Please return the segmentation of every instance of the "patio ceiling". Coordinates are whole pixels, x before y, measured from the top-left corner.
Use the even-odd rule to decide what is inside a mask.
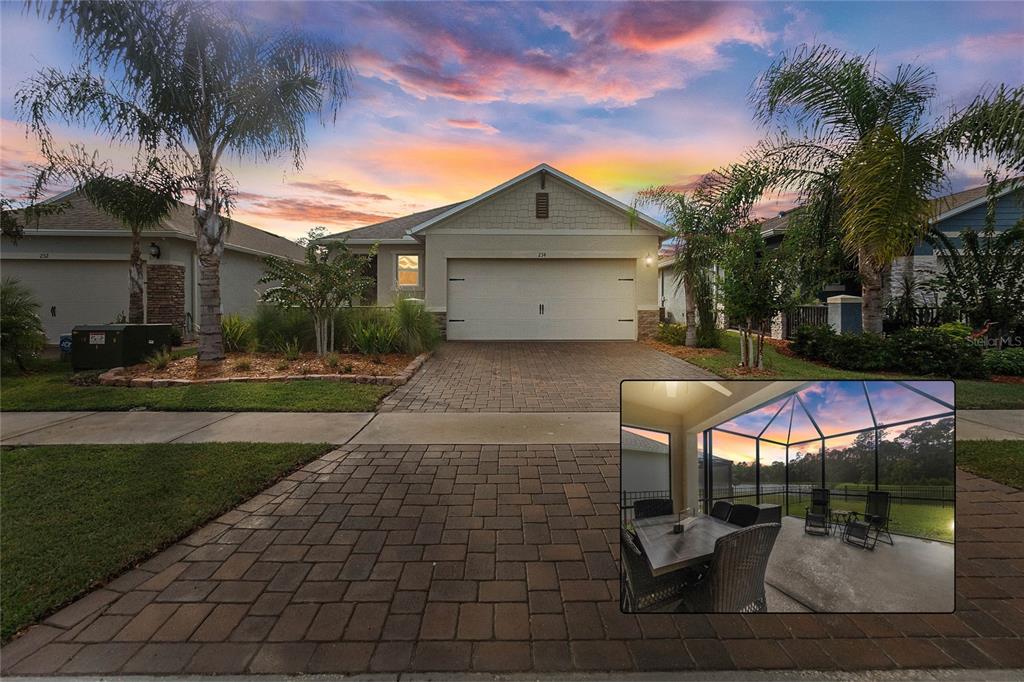
[[[952,381],[862,381],[825,381],[809,382],[778,397],[769,402],[714,426],[715,430],[735,435],[758,439],[779,445],[793,445],[820,439],[847,435],[865,430],[898,426],[910,422],[953,415],[954,386]]]

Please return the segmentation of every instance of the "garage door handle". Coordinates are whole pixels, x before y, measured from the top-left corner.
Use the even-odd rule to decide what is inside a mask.
[[[463,278],[449,278],[450,283],[451,282],[458,281],[465,281],[465,279]]]
[[[539,314],[542,315],[544,314],[544,304],[539,304]]]
[[[50,311],[51,317],[56,317],[56,306],[51,306]]]

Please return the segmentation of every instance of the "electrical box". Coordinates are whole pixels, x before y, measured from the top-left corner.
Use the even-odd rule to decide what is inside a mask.
[[[105,324],[103,325],[78,325],[72,329],[72,365],[74,370],[101,369],[138,364],[158,351],[171,348],[172,324]]]

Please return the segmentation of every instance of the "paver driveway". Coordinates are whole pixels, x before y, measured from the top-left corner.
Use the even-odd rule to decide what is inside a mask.
[[[375,446],[344,447],[324,456],[136,569],[54,615],[2,650],[3,673],[221,673],[415,671],[596,671],[766,668],[847,669],[1024,666],[1024,493],[968,475],[958,475],[957,613],[915,615],[622,615],[617,607],[617,445],[479,446]]]
[[[641,343],[625,342],[537,342],[448,342],[440,349],[409,382],[386,397],[379,411],[450,412],[539,412],[618,411],[619,384],[622,379],[715,378],[713,374],[686,362],[657,351]]]

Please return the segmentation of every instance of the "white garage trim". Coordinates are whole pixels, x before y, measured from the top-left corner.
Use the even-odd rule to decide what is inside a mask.
[[[635,340],[637,336],[636,275],[637,259],[551,259],[525,259],[490,258],[486,259],[448,259],[447,335],[450,340]]]

